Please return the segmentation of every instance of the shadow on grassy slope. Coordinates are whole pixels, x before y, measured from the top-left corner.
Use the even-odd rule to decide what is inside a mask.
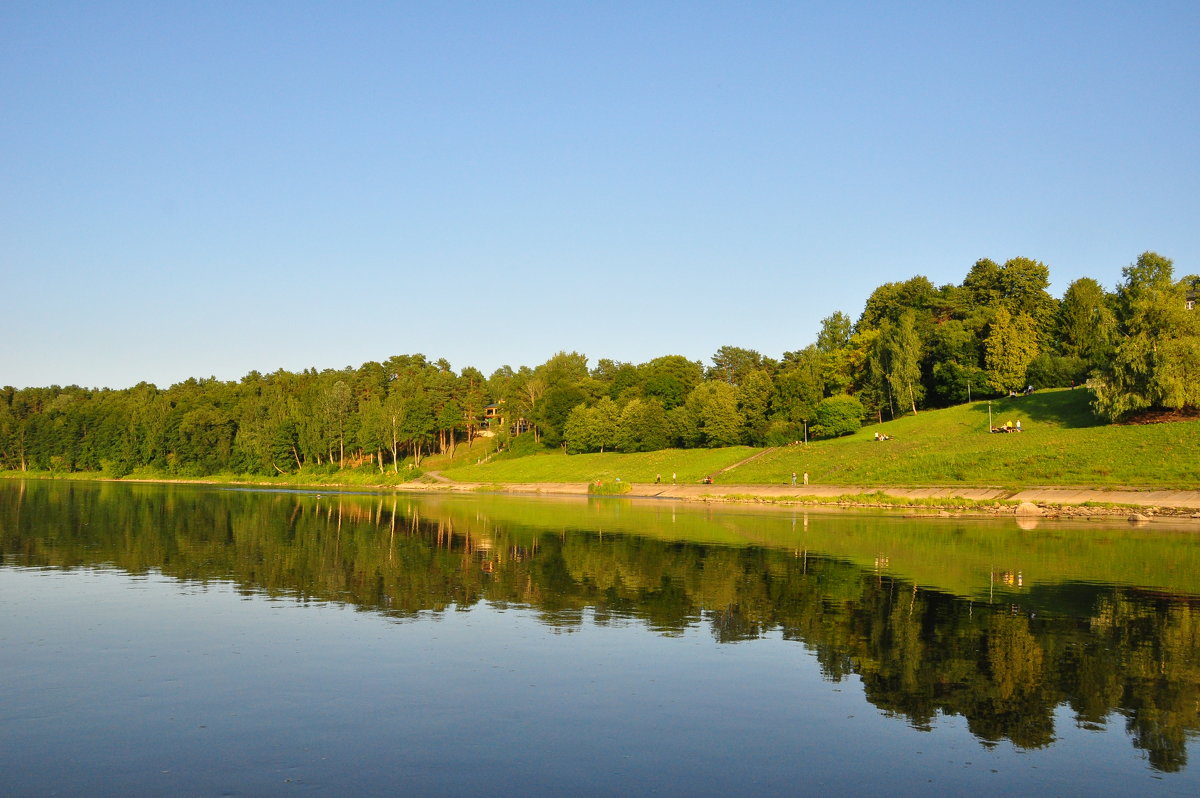
[[[990,400],[994,426],[998,426],[1009,420],[1022,419],[1023,425],[1029,421],[1067,429],[1103,426],[1105,422],[1093,413],[1090,406],[1092,395],[1089,390],[1081,388],[1074,390],[1067,389],[1040,391],[1028,396],[1006,397]],[[988,410],[988,401],[977,401],[970,406],[970,412],[986,417]]]

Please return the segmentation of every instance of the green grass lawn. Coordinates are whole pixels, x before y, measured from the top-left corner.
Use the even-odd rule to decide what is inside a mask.
[[[569,456],[561,452],[548,452],[512,459],[498,459],[480,466],[471,466],[441,470],[444,476],[458,481],[491,483],[570,482],[611,481],[619,478],[628,482],[652,482],[660,475],[664,483],[669,483],[674,472],[679,483],[698,483],[709,473],[716,479],[720,469],[738,462],[760,451],[749,447],[730,447],[721,449],[669,450],[632,454],[602,453]]]
[[[995,486],[1012,487],[1036,485],[1200,488],[1200,420],[1148,425],[1104,426],[1089,410],[1090,392],[1082,390],[1041,391],[1031,396],[991,400],[992,423],[1021,420],[1022,433],[995,434],[989,433],[987,400],[908,416],[864,429],[849,437],[778,448],[725,473],[719,471],[762,451],[746,447],[664,451],[634,454],[609,453],[567,456],[561,453],[549,453],[443,470],[448,478],[471,482],[583,482],[601,479],[652,482],[659,473],[666,482],[675,471],[680,482],[697,482],[710,473],[718,484],[787,484],[793,471],[810,473],[811,484]],[[878,443],[873,438],[876,431],[893,437]]]
[[[779,449],[723,476],[725,481],[749,483],[780,481],[794,470],[809,471],[811,483],[840,484],[973,485],[1021,486],[1038,485],[1200,487],[1200,421],[1131,426],[1105,426],[1091,416],[1087,390],[1042,391],[1031,396],[992,400],[992,423],[1022,422],[1022,433],[993,434],[988,431],[988,401],[983,401],[936,411],[929,411],[865,429],[847,438]],[[873,439],[875,431],[893,436],[892,440],[878,442]]]

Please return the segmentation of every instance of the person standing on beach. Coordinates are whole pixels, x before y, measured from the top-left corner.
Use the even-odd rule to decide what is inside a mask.
[[[803,484],[808,486],[809,482],[809,476],[808,472],[804,472],[803,477]]]
[[[797,474],[796,472],[792,472],[791,477],[791,486],[795,486],[797,482]]]

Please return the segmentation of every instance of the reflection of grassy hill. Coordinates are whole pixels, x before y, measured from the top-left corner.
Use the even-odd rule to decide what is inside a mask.
[[[913,415],[866,428],[853,436],[766,451],[762,456],[720,474],[720,469],[746,459],[758,450],[742,447],[714,450],[671,450],[641,454],[541,455],[447,470],[447,477],[474,482],[584,481],[620,477],[628,481],[652,482],[657,474],[679,473],[680,482],[695,482],[710,472],[719,484],[783,484],[793,471],[810,473],[813,484],[1010,486],[1041,485],[1197,487],[1200,483],[1200,420],[1140,426],[1104,426],[1090,413],[1088,390],[1059,390],[991,401],[993,425],[1021,420],[1023,433],[990,434],[987,400]],[[874,442],[875,432],[887,433],[893,440]]]
[[[1068,583],[1114,583],[1200,596],[1200,549],[1194,536],[1130,527],[1053,524],[1034,531],[1022,530],[1009,519],[905,519],[869,513],[765,512],[760,508],[724,504],[715,513],[712,507],[619,499],[535,499],[486,495],[429,497],[419,505],[428,518],[454,519],[453,528],[461,532],[476,531],[482,517],[488,526],[502,528],[515,535],[531,531],[585,530],[678,542],[740,546],[753,545],[828,556],[966,598],[1023,594],[1036,585]]]

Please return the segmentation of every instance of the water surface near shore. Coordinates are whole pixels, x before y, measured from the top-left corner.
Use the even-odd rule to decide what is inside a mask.
[[[1200,540],[1193,534],[1070,524],[1024,530],[1008,522],[772,512],[619,500],[325,494],[152,485],[0,483],[0,705],[0,770],[10,794],[384,794],[739,793],[928,795],[933,789],[982,795],[1196,794],[1200,683]]]

